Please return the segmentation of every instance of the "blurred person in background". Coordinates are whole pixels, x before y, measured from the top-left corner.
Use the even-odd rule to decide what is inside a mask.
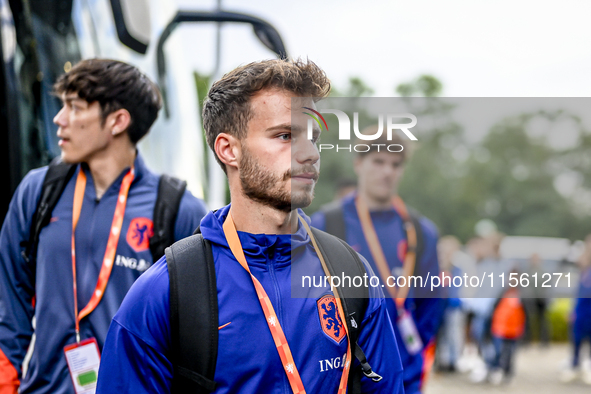
[[[523,301],[526,313],[526,329],[524,337],[524,342],[529,343],[535,338],[539,341],[542,346],[548,346],[550,334],[549,325],[546,316],[548,305],[548,298],[546,288],[536,285],[535,281],[530,280],[528,286],[522,290],[523,296]],[[534,253],[529,260],[528,271],[529,278],[537,277],[542,278],[545,272],[543,268],[543,262],[539,254]]]
[[[398,186],[402,178],[409,153],[409,145],[400,135],[393,133],[390,141],[384,132],[381,137],[371,142],[367,151],[356,153],[354,166],[358,181],[356,192],[345,197],[338,203],[331,203],[323,207],[311,217],[313,226],[337,236],[345,241],[367,259],[384,284],[388,277],[419,276],[423,278],[439,276],[439,265],[436,248],[438,237],[436,226],[427,218],[407,207],[398,194]],[[395,331],[404,370],[404,389],[407,394],[414,394],[422,391],[433,363],[435,354],[435,337],[440,325],[443,309],[443,302],[437,291],[431,293],[429,288],[397,288],[386,285],[388,311]],[[363,130],[362,134],[375,134],[378,126],[371,126]],[[401,146],[402,150],[381,148],[393,145]],[[369,142],[357,139],[356,144],[361,145]]]
[[[469,257],[461,251],[461,245],[458,239],[450,234],[440,239],[437,247],[444,290],[447,294],[443,294],[445,306],[442,324],[438,333],[436,359],[437,370],[441,372],[455,372],[457,367],[457,363],[462,352],[465,339],[465,327],[466,321],[460,298],[459,299],[461,287],[457,287],[453,285],[453,278],[458,276],[461,277],[463,273],[462,269],[460,268]],[[452,283],[448,282],[444,277],[452,277]]]
[[[502,298],[497,302],[492,313],[491,332],[495,353],[490,368],[488,379],[492,384],[497,385],[503,382],[509,383],[512,378],[514,373],[514,359],[518,341],[524,333],[525,327],[525,311],[520,296],[520,289],[517,287],[509,287],[504,293]],[[511,273],[518,273],[514,269]]]
[[[470,380],[476,383],[485,381],[495,356],[494,346],[492,342],[491,331],[491,321],[496,301],[502,296],[503,289],[498,286],[497,287],[491,286],[488,282],[483,288],[479,288],[477,293],[472,296],[469,300],[469,307],[473,314],[470,330],[471,337],[476,344],[481,360],[477,360],[471,371]],[[511,264],[502,258],[500,254],[500,246],[503,235],[495,232],[483,237],[480,246],[480,252],[484,257],[478,262],[476,270],[476,277],[487,277],[492,274],[495,278],[502,272],[508,273]]]
[[[481,306],[482,302],[476,293],[477,289],[469,287],[462,290],[460,299],[463,311],[466,315],[465,336],[466,339],[462,355],[457,363],[458,372],[472,372],[476,370],[480,371],[485,368],[484,362],[480,356],[480,329],[476,329],[480,325]],[[469,259],[464,266],[464,273],[471,277],[479,274],[477,270],[480,263],[490,254],[489,249],[489,242],[484,238],[480,236],[475,236],[466,243],[466,254]]]
[[[575,305],[573,313],[571,317],[571,338],[573,347],[573,351],[570,365],[562,371],[560,378],[564,382],[569,382],[574,380],[580,376],[585,383],[591,385],[591,369],[588,364],[584,369],[581,360],[581,348],[584,341],[588,341],[591,346],[591,233],[585,239],[584,250],[578,261],[580,272],[580,281]]]

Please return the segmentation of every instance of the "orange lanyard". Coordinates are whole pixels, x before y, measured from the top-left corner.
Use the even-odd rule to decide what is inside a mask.
[[[229,246],[235,258],[250,275],[256,291],[268,325],[291,387],[294,394],[305,394],[305,390],[286,338],[267,293],[256,277],[252,274],[246,260],[236,228],[230,212],[229,212],[223,226],[224,233]],[[350,350],[348,345],[347,357],[338,393],[345,394],[349,367],[350,365]],[[342,307],[339,300],[338,304],[340,313],[344,316],[342,312]],[[306,226],[309,235],[312,237],[312,235]],[[317,249],[317,255],[321,255]]]
[[[75,236],[75,232],[80,215],[83,202],[87,178],[82,168],[80,168],[76,182],[73,206],[72,231],[72,238],[71,247],[73,278],[74,306],[76,333],[77,342],[80,343],[80,337],[79,322],[96,308],[101,300],[108,282],[112,270],[113,264],[123,220],[129,189],[135,174],[132,167],[123,179],[120,190],[104,257],[96,287],[87,305],[78,313],[77,288],[76,265]]]
[[[405,205],[400,196],[395,196],[392,200],[392,204],[394,208],[403,220],[407,239],[407,248],[404,259],[403,266],[403,273],[407,279],[404,287],[400,287],[398,291],[392,286],[386,286],[392,298],[395,300],[398,307],[402,307],[409,291],[408,278],[413,274],[416,262],[416,252],[417,240],[415,227],[411,220]],[[390,269],[371,219],[369,210],[363,199],[358,196],[355,200],[356,207],[364,235],[372,256],[383,282],[386,283],[388,278],[391,274]]]
[[[347,339],[347,351],[346,360],[340,382],[338,394],[346,394],[351,356],[351,348],[349,338],[348,325],[343,323]],[[320,261],[325,274],[332,283],[330,272],[316,241],[308,225],[302,217],[298,213],[298,218],[307,231],[317,255]],[[337,308],[341,317],[346,318],[342,304],[339,290],[336,286],[333,291],[337,302]],[[347,323],[342,318],[341,320]]]

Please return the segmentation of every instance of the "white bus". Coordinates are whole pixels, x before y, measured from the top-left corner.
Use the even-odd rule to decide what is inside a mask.
[[[157,82],[163,94],[165,106],[148,136],[140,142],[140,148],[149,166],[157,172],[166,173],[187,180],[189,189],[196,195],[205,199],[213,209],[225,203],[225,177],[213,160],[206,146],[201,126],[197,93],[193,72],[186,58],[188,51],[198,50],[199,37],[195,37],[195,48],[184,47],[179,40],[169,40],[178,25],[184,23],[239,23],[252,25],[254,37],[280,57],[286,57],[286,52],[282,40],[275,28],[263,20],[244,14],[221,11],[202,12],[178,9],[174,2],[163,0],[0,0],[0,51],[3,57],[0,65],[0,182],[2,189],[0,196],[0,222],[2,222],[11,197],[22,178],[29,170],[46,164],[59,153],[56,134],[57,128],[51,121],[62,103],[51,95],[52,86],[57,77],[81,59],[99,57],[121,60],[133,64]]]

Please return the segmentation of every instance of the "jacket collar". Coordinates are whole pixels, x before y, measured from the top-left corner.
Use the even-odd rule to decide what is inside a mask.
[[[266,263],[268,256],[272,255],[271,263],[281,265],[290,263],[292,251],[309,243],[310,239],[303,226],[299,225],[295,234],[255,234],[239,231],[238,234],[246,257],[249,263]],[[200,228],[204,238],[222,247],[229,249],[228,244],[223,229],[223,224],[230,210],[231,205],[228,205],[214,212],[210,212],[202,219]],[[310,224],[310,220],[302,211],[298,209],[298,213]]]

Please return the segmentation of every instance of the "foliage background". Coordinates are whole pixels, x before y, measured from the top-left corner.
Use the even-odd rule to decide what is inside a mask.
[[[411,159],[407,163],[399,191],[402,198],[429,218],[438,226],[441,235],[453,234],[464,242],[474,235],[476,223],[484,219],[492,220],[500,231],[508,235],[563,237],[573,240],[582,239],[591,232],[591,134],[579,118],[565,110],[552,112],[536,111],[501,119],[483,136],[475,141],[468,136],[462,125],[455,122],[452,116],[453,106],[441,96],[444,88],[440,81],[432,75],[421,75],[415,79],[398,85],[394,90],[397,97],[428,97],[428,105],[412,110],[420,119],[433,118],[434,127],[421,131],[419,143],[413,146]],[[316,197],[306,213],[310,214],[333,199],[339,183],[346,179],[355,179],[351,154],[337,155],[322,155],[321,177],[316,189]],[[536,135],[530,132],[532,124],[542,122],[550,125],[571,122],[577,130],[576,145],[565,147],[550,143],[547,135]],[[351,77],[345,87],[333,87],[331,97],[349,97],[354,108],[356,98],[372,97],[375,90],[359,77]],[[209,76],[194,73],[201,107],[210,82]],[[338,144],[336,133],[322,133],[321,143]],[[360,111],[360,125],[371,123],[370,116]],[[335,116],[328,116],[329,129],[336,126]],[[567,193],[557,186],[565,182],[571,185]],[[560,127],[554,127],[552,133],[560,133]]]
[[[453,234],[465,242],[474,235],[476,223],[484,219],[492,220],[500,231],[508,235],[563,237],[573,240],[582,239],[591,231],[591,134],[584,126],[582,121],[566,109],[549,112],[538,110],[500,119],[480,138],[474,141],[452,116],[453,104],[439,96],[444,88],[437,78],[423,74],[414,80],[399,85],[395,92],[402,97],[427,97],[426,104],[412,111],[420,119],[435,118],[434,127],[421,131],[419,144],[414,144],[399,191],[405,201],[435,222],[442,235]],[[355,178],[352,162],[353,154],[322,155],[321,176],[314,202],[306,211],[311,213],[333,199],[339,182],[344,178]],[[374,90],[358,78],[351,78],[347,87],[333,90],[333,95],[351,97],[371,96]],[[567,124],[576,130],[576,143],[569,145],[551,143],[560,139],[561,126]],[[323,133],[321,143],[338,144],[335,133]],[[551,135],[532,132],[539,129],[542,124]],[[360,113],[360,129],[365,115]],[[412,107],[414,101],[407,99]],[[566,182],[568,187],[559,187]]]

